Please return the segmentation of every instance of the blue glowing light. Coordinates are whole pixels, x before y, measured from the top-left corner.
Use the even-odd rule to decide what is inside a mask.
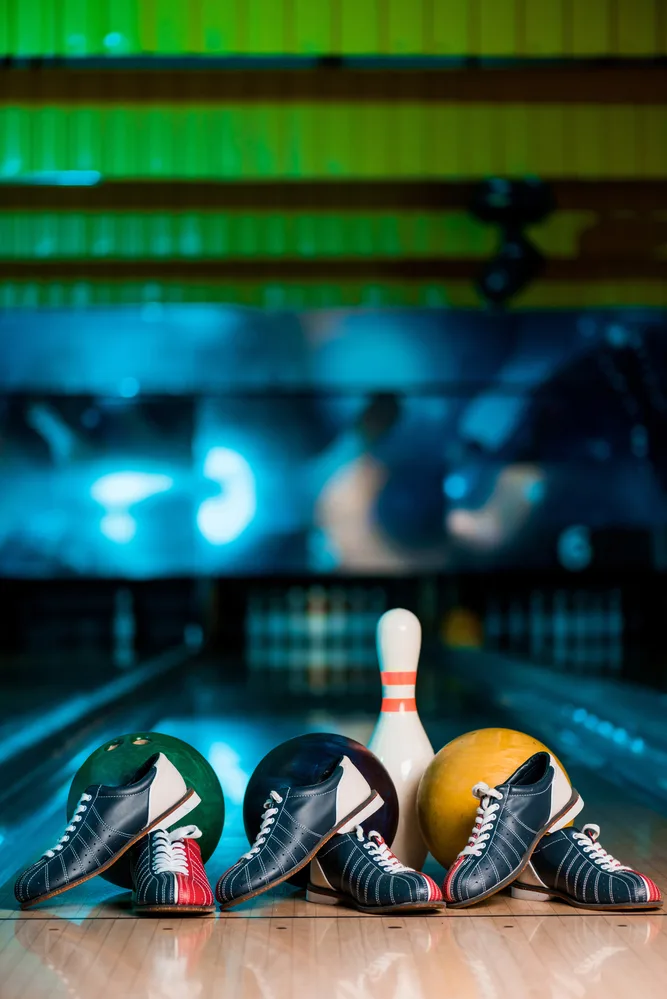
[[[236,451],[222,446],[210,449],[205,459],[203,473],[205,477],[219,484],[221,488],[221,495],[203,500],[197,513],[197,525],[203,537],[212,545],[225,545],[239,537],[253,519],[256,511],[256,487],[254,475],[247,461]]]
[[[589,529],[583,525],[573,525],[562,531],[558,539],[557,546],[558,557],[561,564],[565,569],[575,572],[584,570],[591,563],[593,552]]]
[[[231,746],[223,742],[214,742],[210,745],[207,755],[208,760],[219,778],[225,797],[238,805],[243,802],[245,791],[251,776],[241,767],[241,757]]]
[[[100,523],[100,529],[103,535],[110,540],[118,544],[127,544],[134,538],[136,531],[136,523],[133,517],[128,513],[124,511],[115,511],[109,513],[103,517]]]
[[[530,482],[524,487],[524,494],[529,503],[536,504],[542,501],[545,495],[545,484],[543,479],[537,479]]]
[[[135,377],[129,376],[122,379],[120,383],[118,391],[120,396],[127,399],[136,397],[138,395],[140,387],[139,381]]]
[[[9,171],[6,164],[3,172],[6,176],[10,175],[13,183],[30,185],[67,186],[93,186],[101,182],[102,176],[100,172],[95,170],[72,170],[50,171],[38,171],[21,174],[13,173],[11,169],[16,164],[11,162]]]
[[[468,484],[466,478],[459,473],[452,473],[445,478],[443,485],[443,490],[446,496],[453,500],[460,500],[464,498],[468,490]]]
[[[160,474],[132,471],[110,473],[96,480],[91,487],[91,496],[104,507],[108,509],[120,507],[126,508],[149,497],[169,490],[173,484],[173,479],[165,474]]]
[[[617,349],[622,349],[628,346],[631,339],[629,330],[619,324],[613,324],[608,327],[606,331],[606,338],[609,345]]]
[[[628,748],[635,754],[642,754],[646,748],[643,738],[631,738],[625,729],[616,726],[609,720],[598,719],[596,715],[590,713],[583,707],[573,709],[572,718],[575,723],[582,724],[588,729],[595,732],[599,735],[614,742],[618,746]]]

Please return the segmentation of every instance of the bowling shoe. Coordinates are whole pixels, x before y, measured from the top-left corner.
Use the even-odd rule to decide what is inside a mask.
[[[15,896],[23,909],[68,890],[109,868],[123,854],[158,824],[172,824],[185,816],[200,803],[199,795],[187,787],[179,772],[163,753],[159,753],[148,759],[127,784],[120,786],[91,785],[83,793],[70,822],[58,843],[20,876],[15,885]]]
[[[527,864],[533,851],[544,835],[562,828],[582,809],[583,801],[572,787],[558,762],[546,752],[537,752],[522,765],[502,784],[492,788],[482,782],[475,785],[471,793],[480,800],[475,824],[468,842],[447,874],[443,892],[448,907],[465,907],[491,896],[515,880]]]
[[[250,850],[219,878],[216,889],[216,896],[223,909],[262,893],[287,879],[307,865],[319,850],[335,833],[348,831],[380,808],[384,802],[348,757],[343,756],[329,777],[312,786],[280,786],[271,792],[265,804],[260,829]]]
[[[133,850],[131,868],[134,891],[133,898],[135,911],[145,913],[212,914],[215,910],[213,895],[203,864],[197,839],[201,837],[201,830],[194,824],[168,832],[160,827],[149,833]]]
[[[401,911],[420,911],[444,908],[442,893],[439,887],[429,876],[403,865],[394,855],[379,833],[372,831],[366,835],[361,825],[357,825],[355,831],[334,835],[310,863],[310,875],[306,898],[311,902],[332,905],[342,904],[366,913],[386,914]]]
[[[662,907],[661,892],[650,878],[623,865],[600,846],[598,839],[601,830],[595,824],[587,824],[580,830],[570,826],[544,838],[537,846],[528,865],[511,887],[511,893],[514,898],[546,901],[556,897],[576,907],[605,910],[646,909]]]

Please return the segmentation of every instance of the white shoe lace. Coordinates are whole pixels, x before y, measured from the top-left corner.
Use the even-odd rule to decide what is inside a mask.
[[[43,856],[50,859],[54,857],[56,853],[62,851],[64,844],[68,842],[70,837],[69,833],[76,833],[76,824],[80,823],[83,813],[88,809],[84,802],[92,800],[92,796],[85,793],[83,793],[73,814],[71,822],[66,828],[59,842],[52,848],[44,852]]]
[[[252,847],[247,853],[242,856],[242,859],[250,859],[259,852],[260,848],[265,841],[271,826],[275,821],[274,816],[280,811],[274,805],[282,803],[283,799],[278,793],[272,790],[269,797],[263,806],[264,810],[262,817],[262,822],[259,831]]]
[[[162,829],[156,830],[154,843],[155,849],[153,864],[153,869],[155,873],[171,872],[189,875],[188,861],[184,843],[186,839],[199,839],[202,835],[201,830],[195,825],[180,827],[170,832]]]
[[[605,871],[629,870],[627,866],[623,865],[597,843],[600,833],[600,827],[591,823],[583,826],[581,832],[574,832],[572,838],[583,844],[583,852],[589,855],[589,859]]]
[[[499,802],[503,799],[503,795],[496,789],[483,782],[479,782],[472,789],[473,795],[481,800],[477,810],[476,821],[467,844],[458,855],[459,857],[468,856],[481,856],[488,840],[500,807]]]
[[[358,841],[362,842],[366,841],[363,848],[368,851],[371,858],[379,865],[381,869],[388,873],[396,873],[410,869],[401,863],[398,859],[391,851],[389,847],[378,832],[373,830],[366,836],[361,825],[357,825],[355,830]]]

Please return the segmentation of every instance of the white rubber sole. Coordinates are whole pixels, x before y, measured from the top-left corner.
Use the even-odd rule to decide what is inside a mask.
[[[556,898],[556,896],[536,890],[535,891],[511,886],[511,897],[516,899],[528,901],[541,901],[545,902]]]

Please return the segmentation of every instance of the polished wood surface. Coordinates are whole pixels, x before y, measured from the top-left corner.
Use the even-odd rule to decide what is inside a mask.
[[[634,989],[659,995],[667,958],[667,921],[661,916],[576,915],[570,919],[551,913],[537,914],[496,903],[495,914],[484,918],[410,917],[297,918],[276,914],[260,919],[247,918],[150,920],[88,918],[78,923],[61,917],[6,920],[0,924],[0,955],[3,999],[50,996],[143,997],[268,997],[414,999],[454,996],[484,999],[510,997],[567,996],[627,999]]]

